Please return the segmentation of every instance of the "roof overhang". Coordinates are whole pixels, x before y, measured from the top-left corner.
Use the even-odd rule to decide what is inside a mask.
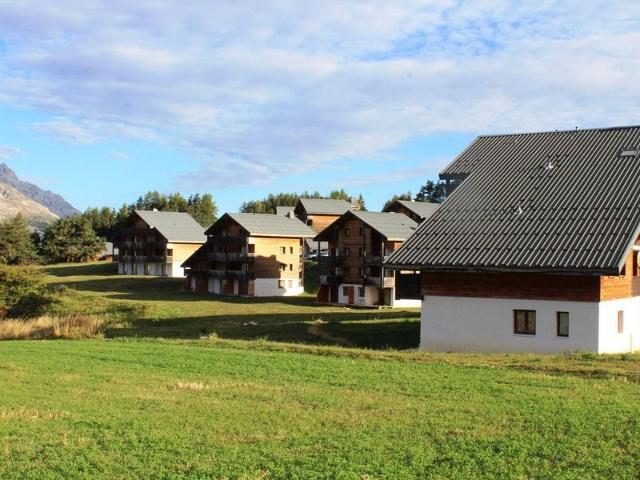
[[[418,270],[424,272],[441,272],[464,273],[500,273],[537,274],[570,275],[601,276],[616,276],[620,275],[620,270],[614,267],[607,269],[569,268],[560,268],[518,267],[507,267],[494,266],[480,267],[462,266],[406,265],[402,264],[384,263],[384,268],[396,270]]]

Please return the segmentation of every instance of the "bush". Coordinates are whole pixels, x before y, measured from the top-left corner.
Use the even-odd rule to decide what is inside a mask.
[[[35,267],[21,266],[22,267],[2,265],[0,263],[0,318],[8,316],[13,317],[31,317],[43,314],[47,306],[52,303],[52,299],[47,292],[43,271]]]

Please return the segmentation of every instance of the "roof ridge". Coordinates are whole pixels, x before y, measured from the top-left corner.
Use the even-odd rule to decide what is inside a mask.
[[[478,138],[507,137],[515,136],[534,135],[558,133],[570,133],[596,131],[608,131],[640,128],[640,125],[630,125],[626,126],[607,127],[587,128],[580,128],[560,130],[552,130],[534,131],[514,133],[481,134],[476,137]]]

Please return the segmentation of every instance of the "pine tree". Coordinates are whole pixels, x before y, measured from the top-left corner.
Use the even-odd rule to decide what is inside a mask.
[[[42,240],[41,250],[44,256],[51,262],[84,262],[95,258],[104,248],[104,241],[97,237],[93,229],[88,221],[80,215],[70,217],[66,217],[55,222],[46,230]]]
[[[36,248],[30,231],[23,215],[19,213],[16,217],[0,222],[0,263],[11,265],[22,265],[36,263],[38,259]]]

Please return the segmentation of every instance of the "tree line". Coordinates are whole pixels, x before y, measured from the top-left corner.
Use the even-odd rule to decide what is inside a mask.
[[[366,210],[366,206],[364,198],[361,193],[356,197],[349,194],[343,189],[331,191],[328,195],[323,195],[317,191],[311,192],[305,191],[301,193],[282,193],[270,194],[263,199],[243,202],[240,208],[240,213],[253,213],[276,214],[276,206],[295,206],[299,198],[328,199],[333,199],[350,201],[354,199],[358,202],[362,210]]]

